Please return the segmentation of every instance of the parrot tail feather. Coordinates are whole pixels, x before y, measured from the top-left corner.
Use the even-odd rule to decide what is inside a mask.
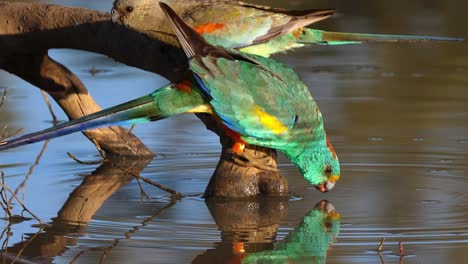
[[[350,33],[342,32],[331,32],[309,28],[306,28],[298,37],[297,43],[310,44],[315,43],[329,45],[337,45],[357,43],[356,44],[367,42],[432,42],[437,41],[456,42],[465,41],[465,38],[442,37],[432,36],[401,35],[383,34]]]
[[[102,127],[140,123],[158,120],[174,115],[182,113],[189,112],[194,109],[200,109],[205,103],[204,99],[196,90],[192,91],[183,91],[176,85],[171,84],[157,90],[151,94],[139,98],[80,118],[69,121],[47,129],[8,140],[0,142],[0,150],[8,149],[46,140],[80,131]]]

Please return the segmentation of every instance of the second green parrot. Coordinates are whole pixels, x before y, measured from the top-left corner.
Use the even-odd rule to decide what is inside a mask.
[[[421,36],[397,35],[351,33],[331,32],[304,27],[327,18],[334,13],[334,9],[310,10],[287,10],[237,1],[229,0],[163,0],[166,4],[170,5],[183,20],[200,34],[211,44],[229,48],[235,48],[249,53],[268,57],[273,54],[312,44],[319,44],[336,45],[369,42],[457,41],[464,40],[460,38]],[[113,2],[112,21],[121,24],[152,37],[174,45],[178,45],[177,40],[168,32],[173,32],[164,17],[163,12],[155,0],[117,0]]]

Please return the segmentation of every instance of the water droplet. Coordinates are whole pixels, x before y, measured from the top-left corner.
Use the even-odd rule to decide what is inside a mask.
[[[415,142],[423,142],[425,139],[421,137],[415,137],[411,139]]]
[[[382,137],[369,137],[368,140],[371,141],[377,142],[382,141],[385,139]]]

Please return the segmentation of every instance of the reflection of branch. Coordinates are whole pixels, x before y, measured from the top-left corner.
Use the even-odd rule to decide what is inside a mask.
[[[174,206],[177,202],[178,201],[173,200],[168,204],[160,209],[154,214],[142,221],[139,226],[135,226],[130,230],[126,232],[123,234],[124,238],[122,239],[114,239],[114,241],[111,246],[105,247],[101,247],[91,248],[84,250],[81,251],[77,254],[75,256],[70,262],[70,264],[74,263],[84,254],[88,252],[91,252],[102,251],[103,253],[100,259],[99,263],[103,263],[105,258],[109,252],[119,244],[122,240],[129,239],[138,231],[143,227],[145,226],[155,218],[168,209]]]
[[[4,182],[4,174],[2,171],[1,175],[2,179],[1,188],[2,186],[2,191],[5,190],[9,192],[12,197],[13,198],[22,206],[23,210],[27,212],[34,218],[42,225],[46,225],[45,224],[42,220],[29,210],[17,196]],[[3,195],[2,198],[3,200]]]
[[[13,263],[17,261],[27,247],[38,235],[42,233],[43,229],[43,226],[41,226],[37,232],[29,239],[28,240],[18,252],[15,256],[15,258],[9,263]],[[5,253],[4,255],[6,258],[7,254],[6,255],[7,248],[5,248]]]
[[[7,263],[6,260],[8,249],[8,245],[9,239],[11,235],[11,223],[8,223],[7,227],[3,230],[0,236],[0,239],[3,239],[4,235],[6,235],[5,239],[1,246],[1,250],[3,257],[3,262],[1,263]]]
[[[46,104],[48,108],[53,120],[53,124],[56,125],[58,122],[58,120],[54,112],[51,104],[49,98],[48,100],[47,93],[43,90],[41,90],[41,93]]]

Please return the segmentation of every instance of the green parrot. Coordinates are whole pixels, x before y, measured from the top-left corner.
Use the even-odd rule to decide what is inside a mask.
[[[227,135],[231,137],[235,143],[232,150],[249,158],[243,151],[246,144],[262,146],[282,151],[302,173],[305,178],[321,192],[331,191],[340,176],[340,165],[336,154],[326,135],[321,114],[308,89],[292,69],[271,59],[242,52],[234,49],[228,50],[210,44],[201,36],[181,20],[167,4],[160,3],[173,27],[189,60],[189,67],[192,74],[187,78],[176,84],[171,84],[156,91],[151,94],[121,105],[42,131],[0,143],[0,150],[31,143],[74,132],[103,126],[145,122],[160,119],[181,113],[206,113],[215,116],[224,127]]]
[[[391,35],[330,32],[304,27],[311,24],[327,18],[333,14],[334,9],[290,11],[236,1],[224,0],[165,0],[180,16],[183,20],[191,26],[211,44],[228,48],[236,48],[248,53],[269,57],[270,55],[311,44],[327,44],[331,45],[348,44],[367,42],[433,41],[461,41],[461,38],[454,38],[423,36]],[[112,16],[112,22],[120,23],[139,32],[144,33],[152,37],[174,45],[178,45],[177,40],[168,32],[172,32],[156,0],[117,0],[113,3]]]
[[[285,240],[275,244],[274,249],[253,253],[246,254],[242,259],[242,264],[267,263],[326,263],[326,259],[333,243],[338,235],[340,227],[340,214],[336,212],[334,206],[326,200],[322,200],[305,216],[301,224],[292,231]]]

